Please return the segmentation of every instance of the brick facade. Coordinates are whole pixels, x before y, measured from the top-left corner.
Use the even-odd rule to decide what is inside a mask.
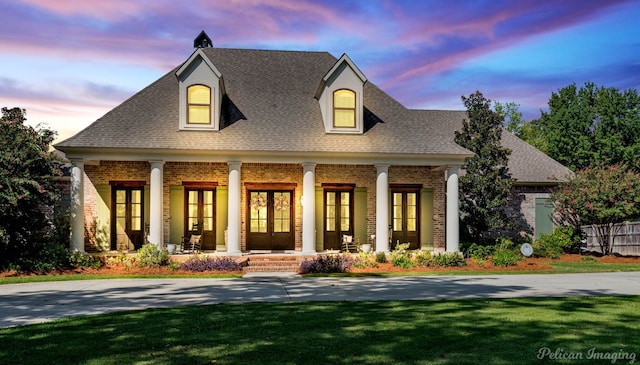
[[[248,203],[246,193],[246,184],[294,184],[294,227],[295,251],[302,250],[302,212],[300,199],[303,187],[303,169],[300,164],[256,163],[243,163],[241,167],[242,198],[241,205],[241,251],[247,250],[247,224],[246,220]],[[95,185],[107,185],[112,181],[143,181],[149,186],[151,165],[147,162],[101,161],[100,165],[85,165],[84,203],[86,233],[85,250],[96,250],[98,246],[96,219],[97,212],[96,205],[98,195]],[[229,169],[227,163],[211,162],[166,162],[163,167],[163,234],[164,242],[170,242],[170,186],[181,185],[184,181],[195,182],[215,182],[219,186],[227,186]],[[443,171],[433,171],[430,167],[392,166],[389,169],[389,184],[418,184],[433,191],[433,204],[434,208],[433,223],[434,247],[444,249],[445,233],[445,191],[446,187]],[[356,188],[367,188],[367,236],[375,234],[376,228],[375,218],[376,202],[376,167],[372,165],[341,165],[317,164],[315,171],[316,188],[324,183],[333,184],[355,184]],[[145,211],[145,221],[149,220]]]

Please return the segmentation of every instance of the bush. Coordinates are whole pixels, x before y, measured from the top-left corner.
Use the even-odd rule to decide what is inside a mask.
[[[48,244],[38,244],[22,256],[16,259],[8,265],[8,268],[18,271],[37,272],[46,272],[66,267],[69,265],[69,251],[64,244],[50,243]]]
[[[519,254],[515,253],[513,250],[509,250],[505,249],[506,250],[497,250],[492,257],[492,261],[493,265],[498,266],[504,266],[502,267],[512,266],[519,262],[521,258]]]
[[[375,256],[375,261],[378,263],[386,263],[387,261],[387,257],[385,252],[377,252]]]
[[[430,251],[426,251],[420,250],[415,254],[414,259],[417,266],[428,266],[432,259],[432,255]]]
[[[343,255],[319,255],[318,257],[311,259],[306,259],[300,263],[299,271],[301,274],[316,273],[340,273],[349,270],[353,265],[355,260],[351,256]]]
[[[211,271],[238,271],[242,270],[241,265],[231,258],[227,257],[194,256],[179,264],[179,268],[182,270],[198,272]]]
[[[127,255],[127,254],[123,252],[118,256],[113,257],[108,257],[106,260],[106,265],[109,266],[122,266],[127,269],[129,269],[134,265],[136,260],[135,257]]]
[[[473,260],[479,265],[481,265],[493,254],[494,250],[494,246],[489,246],[479,245],[474,243],[469,246],[468,251],[469,257]]]
[[[390,261],[392,264],[394,266],[406,269],[414,268],[415,264],[411,256],[411,253],[407,250],[409,246],[409,243],[405,243],[401,244],[397,244],[395,249],[390,255]]]
[[[139,267],[157,267],[167,265],[169,262],[170,257],[168,251],[164,249],[159,250],[156,244],[144,244],[138,251],[137,255],[136,255]]]
[[[353,267],[360,268],[364,268],[369,267],[374,268],[378,266],[378,262],[376,262],[375,257],[373,253],[359,252],[357,256],[351,258],[355,259],[354,260]]]
[[[100,258],[89,255],[89,254],[78,251],[74,251],[69,258],[69,262],[73,267],[84,268],[90,268],[97,269],[101,267],[103,263]]]
[[[569,227],[562,227],[554,230],[554,232],[550,234],[542,234],[538,240],[533,245],[534,251],[534,255],[539,257],[558,258],[564,253],[574,252],[578,251],[580,241],[578,236],[574,232],[573,228]]]
[[[435,254],[431,256],[431,260],[429,262],[429,266],[450,267],[466,266],[466,262],[461,254],[457,252],[444,252],[442,253]]]

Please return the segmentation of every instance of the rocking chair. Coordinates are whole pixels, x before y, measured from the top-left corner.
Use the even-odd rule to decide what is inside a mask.
[[[356,253],[360,250],[360,246],[358,240],[358,238],[355,238],[351,235],[343,235],[342,242],[341,250],[344,252],[349,252]]]
[[[200,252],[201,248],[201,244],[202,232],[199,228],[199,224],[193,224],[192,228],[192,232],[198,232],[186,237],[182,236],[182,252],[192,253],[196,253]]]

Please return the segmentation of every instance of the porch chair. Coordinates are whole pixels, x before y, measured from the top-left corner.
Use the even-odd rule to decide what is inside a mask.
[[[193,224],[191,232],[197,232],[187,237],[182,236],[182,252],[196,253],[200,252],[201,248],[201,244],[202,232],[199,228],[199,224]]]
[[[342,243],[341,250],[345,252],[349,252],[356,253],[360,250],[360,246],[358,240],[358,238],[354,238],[352,235],[343,235],[342,239]]]

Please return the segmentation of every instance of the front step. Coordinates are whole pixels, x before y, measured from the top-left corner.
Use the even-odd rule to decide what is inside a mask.
[[[297,272],[303,258],[298,256],[263,256],[248,257],[247,266],[243,267],[243,272]]]

